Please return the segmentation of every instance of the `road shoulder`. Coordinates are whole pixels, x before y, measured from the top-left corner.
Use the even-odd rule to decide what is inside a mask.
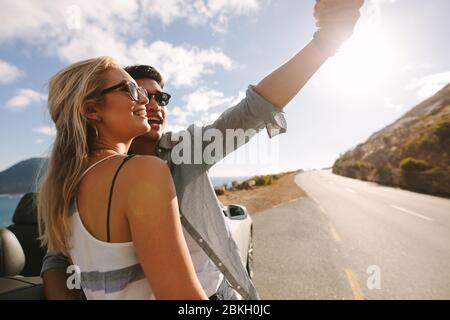
[[[301,188],[295,183],[295,177],[298,173],[294,172],[285,175],[271,185],[263,186],[256,186],[246,190],[227,191],[224,195],[220,195],[218,198],[224,205],[233,204],[237,204],[245,206],[251,215],[262,212],[263,211],[298,199],[305,196],[305,194]]]

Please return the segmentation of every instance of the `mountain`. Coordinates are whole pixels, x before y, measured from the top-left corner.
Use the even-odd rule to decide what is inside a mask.
[[[365,142],[348,151],[337,159],[333,166],[333,172],[345,176],[387,185],[395,186],[419,192],[439,195],[450,196],[450,83],[436,94],[415,107],[389,126],[375,133]]]
[[[47,166],[47,158],[31,158],[20,162],[1,172],[0,173],[0,194],[4,194],[25,193],[36,190],[36,181],[37,175],[42,165]]]

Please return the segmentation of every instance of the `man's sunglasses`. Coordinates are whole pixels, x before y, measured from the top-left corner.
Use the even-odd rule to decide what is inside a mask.
[[[116,85],[103,89],[100,93],[101,96],[110,92],[117,90],[126,90],[131,98],[138,103],[139,99],[139,93],[150,100],[153,96],[154,97],[159,106],[166,106],[169,102],[171,95],[167,93],[163,92],[159,92],[149,94],[145,88],[138,86],[132,82],[128,80],[124,80]]]

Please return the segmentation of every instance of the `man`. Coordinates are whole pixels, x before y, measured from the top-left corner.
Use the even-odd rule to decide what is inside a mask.
[[[337,51],[341,44],[350,37],[358,19],[363,0],[317,0],[315,8],[316,24],[319,28],[311,42],[289,61],[266,77],[256,86],[249,86],[244,99],[235,106],[225,111],[213,124],[201,128],[191,125],[182,135],[184,148],[182,157],[179,151],[174,152],[180,142],[177,135],[164,132],[166,120],[166,109],[159,104],[164,104],[157,93],[161,92],[164,84],[161,76],[154,68],[147,66],[133,66],[126,69],[139,85],[145,87],[152,96],[147,107],[147,115],[151,128],[150,132],[135,139],[130,149],[130,153],[158,156],[166,162],[171,170],[179,202],[180,216],[185,236],[197,275],[207,295],[214,299],[260,299],[241,260],[237,246],[231,236],[217,198],[208,177],[208,170],[218,161],[247,141],[236,144],[227,137],[227,131],[241,129],[245,131],[254,129],[254,134],[265,127],[270,137],[286,131],[286,124],[282,111],[324,62]],[[46,256],[41,273],[43,277],[46,294],[48,299],[80,298],[80,291],[70,290],[66,287],[68,260],[63,256]],[[202,141],[200,149],[196,150],[195,136],[199,134],[202,136],[210,130],[221,133],[224,138],[222,151],[207,158],[204,154],[207,144]],[[192,143],[184,144],[188,138]],[[201,158],[196,157],[200,150]]]

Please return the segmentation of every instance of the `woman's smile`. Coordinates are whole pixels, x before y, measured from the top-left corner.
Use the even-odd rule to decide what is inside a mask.
[[[142,108],[138,109],[139,110],[133,112],[133,115],[147,119],[146,109],[145,108]]]

